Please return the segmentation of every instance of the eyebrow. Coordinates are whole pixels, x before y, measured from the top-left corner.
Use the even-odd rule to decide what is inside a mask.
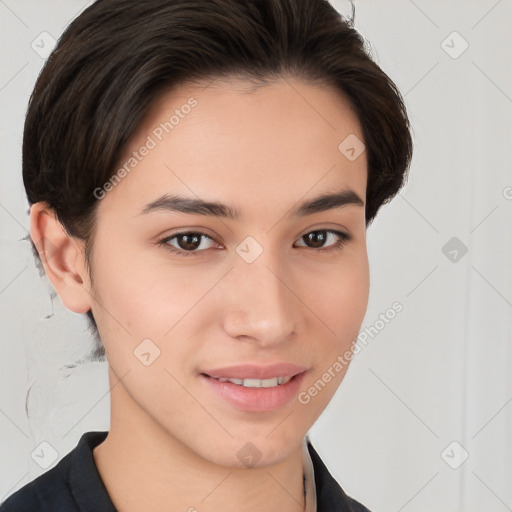
[[[235,220],[241,218],[241,212],[237,209],[219,202],[206,201],[201,199],[191,198],[175,195],[164,194],[157,199],[147,204],[140,213],[139,215],[160,211],[181,212],[181,213],[202,215]],[[352,190],[346,189],[336,193],[324,194],[302,203],[292,212],[294,216],[302,217],[313,214],[350,205],[364,206],[364,201]]]

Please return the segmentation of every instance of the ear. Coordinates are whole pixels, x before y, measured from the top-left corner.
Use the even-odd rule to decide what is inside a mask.
[[[30,235],[39,253],[46,275],[51,282],[60,299],[66,308],[77,313],[85,313],[91,308],[92,298],[84,251],[84,243],[68,234],[58,220],[53,210],[45,202],[39,202],[32,205],[30,209]]]

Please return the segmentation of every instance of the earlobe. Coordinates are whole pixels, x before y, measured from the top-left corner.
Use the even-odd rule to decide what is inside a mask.
[[[41,201],[32,205],[30,209],[30,235],[38,251],[47,276],[65,307],[70,310],[77,313],[86,313],[91,307],[92,298],[90,292],[90,285],[86,268],[83,244],[67,233],[57,218],[54,211]]]

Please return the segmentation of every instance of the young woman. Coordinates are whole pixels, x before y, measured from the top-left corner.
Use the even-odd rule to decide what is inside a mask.
[[[69,25],[39,76],[27,112],[23,145],[23,176],[30,208],[31,239],[45,272],[66,308],[89,316],[97,336],[98,349],[108,360],[112,420],[108,432],[86,432],[76,447],[48,471],[13,494],[0,507],[0,511],[160,512],[195,511],[364,511],[368,509],[345,493],[328,471],[306,435],[326,407],[346,373],[368,302],[369,286],[366,230],[378,211],[402,187],[413,151],[409,123],[402,99],[390,78],[371,60],[356,29],[324,0],[98,0]]]

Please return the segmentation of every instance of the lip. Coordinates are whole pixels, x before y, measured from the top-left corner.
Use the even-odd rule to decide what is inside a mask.
[[[286,383],[278,386],[268,387],[249,388],[226,381],[221,381],[203,373],[198,376],[203,383],[218,397],[237,409],[248,412],[264,412],[273,411],[279,409],[289,402],[299,394],[300,387],[306,373],[306,370],[296,374]],[[274,367],[259,367],[259,371],[267,374],[272,371],[272,376],[287,376],[280,373],[284,367],[272,366]],[[230,367],[230,371],[234,368],[238,370],[242,368],[247,369],[247,367]],[[255,367],[251,366],[249,369],[254,372]],[[288,371],[290,373],[290,365],[287,365]],[[262,379],[267,377],[252,377]],[[293,373],[298,367],[294,366]],[[277,367],[279,372],[275,373]]]
[[[277,377],[292,377],[304,372],[307,368],[299,365],[283,362],[265,365],[249,364],[244,364],[208,370],[204,370],[202,373],[215,379],[221,378],[256,379],[267,379]]]

